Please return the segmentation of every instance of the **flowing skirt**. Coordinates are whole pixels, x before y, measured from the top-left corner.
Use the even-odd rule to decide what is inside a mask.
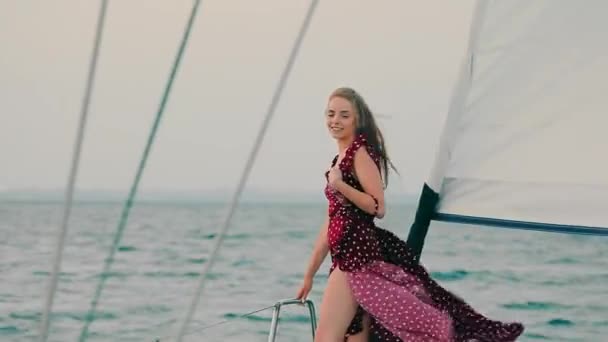
[[[405,242],[390,232],[376,227],[375,232],[381,257],[377,260],[368,261],[357,267],[348,267],[350,263],[345,263],[345,267],[341,267],[341,263],[337,261],[335,265],[345,272],[354,297],[360,306],[348,332],[352,334],[360,331],[362,314],[365,312],[369,314],[371,321],[371,340],[385,342],[423,342],[513,342],[524,331],[523,325],[519,323],[507,323],[489,319],[478,313],[460,298],[442,287],[432,279],[424,267],[414,262],[410,251]]]

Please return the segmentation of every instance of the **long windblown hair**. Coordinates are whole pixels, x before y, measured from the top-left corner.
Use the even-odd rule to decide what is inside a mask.
[[[376,153],[380,155],[381,172],[383,175],[384,182],[386,188],[388,185],[388,169],[389,165],[394,171],[398,173],[390,159],[387,152],[382,132],[377,125],[373,114],[369,107],[361,95],[358,94],[354,89],[346,87],[342,87],[333,91],[330,98],[339,97],[349,101],[353,106],[356,112],[356,135],[363,134]]]

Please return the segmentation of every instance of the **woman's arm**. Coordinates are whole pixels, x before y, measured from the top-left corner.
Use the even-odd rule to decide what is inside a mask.
[[[364,191],[360,191],[350,186],[339,177],[332,185],[335,189],[341,193],[358,207],[370,214],[375,214],[379,218],[384,217],[385,213],[384,192],[383,185],[379,169],[370,156],[365,148],[360,148],[355,152],[354,159],[354,167],[355,173]],[[374,198],[378,201],[376,211],[376,204]]]
[[[325,221],[320,230],[307,268],[305,274],[302,284],[296,295],[297,299],[304,301],[307,297],[312,288],[314,276],[327,255],[329,250],[327,239],[327,233],[329,222],[329,216],[327,216]]]
[[[329,248],[327,238],[327,233],[329,222],[329,216],[327,216],[320,230],[314,246],[312,254],[310,258],[309,264],[306,270],[305,274],[305,278],[309,278],[312,279],[323,262],[329,251]]]

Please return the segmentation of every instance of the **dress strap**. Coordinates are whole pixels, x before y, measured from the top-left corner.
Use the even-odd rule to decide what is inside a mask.
[[[333,159],[331,163],[330,168],[333,168],[335,165],[337,161],[339,156],[337,154]],[[327,181],[328,178],[329,172],[329,171],[328,169],[324,174],[324,175]]]
[[[351,172],[354,164],[354,158],[355,154],[360,147],[363,146],[365,147],[368,153],[377,166],[380,167],[380,163],[379,156],[375,151],[369,144],[364,134],[359,134],[350,145],[345,152],[345,156],[341,161],[339,167],[342,172]]]
[[[353,166],[354,162],[354,156],[356,152],[361,146],[366,145],[367,140],[363,134],[359,134],[348,147],[345,152],[344,158],[341,161],[339,167],[342,172],[350,172]]]

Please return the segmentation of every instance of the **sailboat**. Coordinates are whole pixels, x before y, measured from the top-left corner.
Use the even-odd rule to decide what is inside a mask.
[[[419,260],[431,221],[443,221],[476,225],[482,227],[527,229],[559,233],[608,235],[608,163],[603,156],[608,148],[608,135],[604,132],[608,126],[608,101],[601,83],[608,78],[608,47],[605,43],[608,24],[604,17],[608,10],[608,3],[602,0],[575,1],[545,0],[528,1],[520,0],[503,1],[479,0],[476,6],[467,49],[453,93],[432,172],[422,189],[415,218],[406,241],[416,250]],[[177,335],[180,341],[196,307],[203,287],[205,274],[213,264],[212,260],[221,245],[222,238],[229,226],[231,214],[239,197],[268,123],[272,117],[316,4],[313,1],[276,90],[266,118],[242,177],[210,261],[206,264],[191,307]],[[59,246],[53,275],[59,271],[61,248]],[[314,305],[310,303],[312,331],[314,336]],[[72,182],[66,197],[67,208],[71,203]],[[42,337],[46,339],[48,320],[44,320]],[[135,186],[126,203],[130,204],[136,192]],[[273,319],[270,341],[278,321]],[[293,301],[279,301],[276,308]],[[199,2],[195,2],[191,22]],[[69,215],[66,210],[63,229]],[[144,170],[141,163],[137,176]],[[52,299],[46,307],[50,311]]]
[[[426,231],[431,220],[478,225],[484,227],[516,228],[561,233],[608,235],[608,162],[601,156],[608,147],[608,136],[603,132],[608,125],[608,104],[603,93],[602,81],[608,76],[607,47],[604,43],[606,23],[599,14],[608,9],[608,4],[601,1],[578,2],[550,1],[478,1],[473,19],[468,48],[453,95],[433,170],[422,190],[416,219],[407,239],[421,253]]]

